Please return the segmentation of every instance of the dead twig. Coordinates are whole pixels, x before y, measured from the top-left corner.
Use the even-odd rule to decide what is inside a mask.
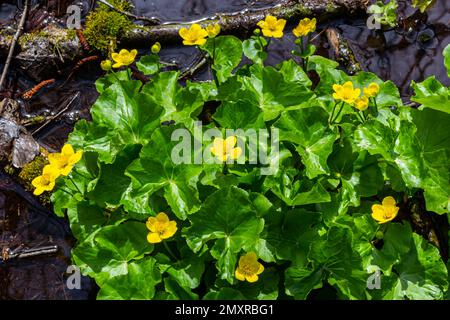
[[[71,99],[65,107],[55,115],[51,117],[46,121],[39,127],[32,132],[31,135],[33,136],[44,128],[51,122],[55,120],[57,118],[62,114],[67,111],[72,104],[75,100],[75,99],[79,97],[80,93],[81,92],[77,92]]]
[[[21,19],[19,23],[18,28],[12,40],[9,51],[8,55],[0,80],[0,90],[2,90],[5,82],[8,71],[14,52],[16,44],[19,38],[23,31],[26,18],[28,11],[29,4],[29,0],[26,0]]]
[[[205,65],[206,65],[208,60],[206,56],[203,55],[199,60],[182,72],[179,78],[182,79],[186,78],[188,76],[192,77],[193,75],[194,74]]]
[[[156,25],[160,23],[160,21],[158,18],[154,17],[138,16],[131,13],[120,10],[115,7],[107,1],[105,0],[99,0],[97,1],[107,6],[115,11],[120,13],[126,16],[135,20],[144,21],[145,21],[152,25]]]

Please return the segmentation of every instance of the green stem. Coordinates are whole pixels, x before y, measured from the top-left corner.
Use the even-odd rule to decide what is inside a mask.
[[[68,178],[72,183],[81,195],[82,194],[84,193],[82,192],[81,191],[73,180],[70,176],[67,176]]]
[[[375,117],[378,113],[378,109],[376,99],[376,97],[373,97],[372,99],[374,103]]]
[[[168,245],[166,241],[163,240],[163,244],[166,250],[169,254],[174,260],[178,261],[178,259],[174,254]]]
[[[338,104],[338,102],[335,102],[331,115],[329,119],[328,123],[331,124],[331,121],[334,115],[336,107]]]
[[[86,179],[91,180],[92,178],[84,176],[84,175],[80,173],[75,170],[72,171],[72,172]]]
[[[57,189],[60,190],[73,197],[74,195],[70,192],[66,190],[63,188],[62,188]]]
[[[343,109],[345,102],[343,101],[337,114],[335,118],[333,118],[335,119],[331,121],[331,124],[333,124],[335,120],[336,121],[337,120],[341,113]]]
[[[213,41],[213,58],[212,56],[213,60],[213,64],[215,61],[215,57],[216,43],[216,39],[214,36]]]
[[[361,112],[358,112],[357,114],[358,120],[362,123],[364,123],[364,118],[362,116]]]

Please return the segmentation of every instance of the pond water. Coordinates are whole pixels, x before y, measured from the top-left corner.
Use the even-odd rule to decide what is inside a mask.
[[[58,255],[0,262],[0,299],[83,299],[95,296],[95,286],[91,285],[87,279],[83,280],[83,290],[68,291],[64,289],[65,270],[70,263],[70,248],[73,242],[67,229],[67,223],[52,216],[47,211],[44,215],[23,198],[23,190],[18,193],[20,186],[1,189],[1,181],[6,177],[0,176],[0,246],[16,247],[20,245],[35,246],[50,243],[57,244],[60,249]],[[409,85],[412,80],[420,81],[434,74],[444,85],[450,85],[450,81],[443,67],[442,49],[450,42],[450,2],[445,0],[437,0],[433,8],[425,14],[415,16],[411,23],[406,19],[399,28],[383,33],[367,29],[365,18],[343,18],[325,22],[318,27],[319,31],[328,27],[334,27],[347,39],[351,48],[365,70],[377,73],[381,78],[393,80],[400,88],[403,99],[407,102],[411,93]],[[82,118],[89,118],[89,108],[98,97],[93,82],[102,74],[97,62],[82,67],[63,87],[57,88],[65,81],[70,70],[55,75],[57,83],[28,102],[22,102],[22,116],[26,118],[38,115],[54,115],[67,106],[68,102],[75,98],[69,109],[36,135],[39,142],[51,151],[59,149],[71,131],[76,120]],[[164,21],[190,21],[221,12],[233,12],[245,9],[255,9],[273,5],[276,1],[224,0],[135,0],[136,14],[157,17]],[[195,48],[176,46],[164,47],[161,53],[162,60],[175,63],[183,70],[195,62],[198,56]],[[275,64],[290,57],[294,39],[290,31],[293,25],[289,25],[284,39],[273,41],[270,46],[268,64]],[[37,84],[13,67],[8,89],[11,94],[19,93]],[[3,1],[0,5],[0,28],[6,28],[15,17],[16,9],[15,1]],[[315,40],[321,54],[329,55],[331,51],[324,33]],[[404,1],[399,1],[400,17],[407,18],[415,12]],[[194,75],[193,80],[202,80],[210,78],[211,74],[204,68]],[[72,3],[82,3],[85,8],[89,8],[91,1],[79,0]],[[151,44],[146,48],[141,48],[141,53],[148,52]],[[51,224],[59,227],[48,228]],[[67,5],[72,1],[63,1]],[[41,2],[51,3],[51,0]]]

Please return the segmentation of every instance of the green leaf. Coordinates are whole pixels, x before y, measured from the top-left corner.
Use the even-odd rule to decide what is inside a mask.
[[[312,84],[311,80],[309,79],[307,74],[304,72],[303,68],[294,61],[290,59],[290,60],[283,61],[279,69],[279,70],[283,75],[284,79],[288,82],[295,82],[306,87],[311,88]]]
[[[225,101],[229,101],[233,102],[241,100],[248,104],[257,106],[263,110],[263,116],[265,121],[269,121],[278,117],[281,112],[287,108],[297,108],[302,105],[306,105],[313,96],[311,90],[298,82],[299,81],[289,82],[286,80],[281,72],[272,67],[263,67],[260,65],[253,65],[249,68],[251,72],[249,76],[237,76],[229,79],[225,85],[219,88],[219,97]]]
[[[422,82],[418,83],[412,82],[412,86],[414,90],[415,95],[410,99],[423,105],[423,107],[429,108],[448,113],[450,113],[450,89],[445,87],[433,76],[431,76]]]
[[[192,292],[189,288],[181,286],[178,282],[171,277],[168,277],[164,279],[165,288],[166,292],[170,293],[171,294],[170,298],[177,300],[195,300],[199,299],[197,294]]]
[[[203,298],[205,300],[245,300],[246,298],[241,292],[235,289],[228,287],[224,287],[219,289],[219,291],[213,291],[213,290],[207,293]]]
[[[413,233],[408,223],[403,224],[391,223],[388,227],[383,239],[384,244],[382,249],[376,252],[372,264],[380,267],[384,274],[381,279],[381,292],[375,290],[371,293],[375,298],[390,299],[411,299],[415,300],[432,299],[442,299],[445,291],[448,287],[448,280],[447,269],[440,256],[438,249],[433,246],[417,234]]]
[[[292,296],[296,299],[302,300],[306,299],[308,295],[313,289],[317,289],[322,287],[322,283],[323,273],[322,269],[316,269],[310,270],[300,267],[291,267],[286,270],[286,281],[285,279],[286,294]]]
[[[280,140],[293,142],[296,146],[296,150],[302,158],[302,161],[306,168],[306,174],[311,180],[321,174],[326,174],[330,172],[327,163],[327,157],[331,154],[334,142],[338,137],[337,133],[328,127],[328,113],[319,107],[311,107],[284,112],[279,119],[274,123],[274,127],[280,128]]]
[[[157,258],[159,262],[159,267],[161,271],[170,275],[173,279],[177,281],[180,286],[193,289],[198,287],[201,282],[201,278],[205,268],[205,263],[203,258],[195,254],[184,244],[181,250],[181,259],[175,263],[171,262],[169,258],[160,254]]]
[[[100,286],[107,279],[117,276],[129,274],[129,264],[136,260],[142,259],[145,254],[151,253],[153,249],[153,245],[149,244],[146,239],[148,231],[144,223],[136,222],[125,222],[121,224],[109,226],[103,228],[86,240],[75,247],[72,252],[73,258],[76,263],[81,269],[83,273],[95,278]]]
[[[436,1],[434,0],[413,0],[412,2],[412,6],[415,8],[419,8],[420,12],[424,12],[428,9],[432,7],[434,5]]]
[[[360,72],[355,76],[351,78],[356,87],[360,87],[362,93],[363,92],[363,88],[367,87],[371,83],[378,83],[380,90],[375,98],[378,108],[383,107],[401,106],[403,105],[398,88],[396,86],[392,81],[382,81],[379,77],[372,73],[366,72]]]
[[[212,68],[216,71],[216,75],[219,82],[223,82],[231,75],[233,70],[238,66],[241,61],[243,52],[242,43],[239,39],[233,36],[226,35],[228,36],[221,36],[214,38],[208,39],[206,45],[200,48],[208,52],[209,56],[213,59],[213,63]]]
[[[444,62],[444,64],[447,70],[447,74],[450,78],[450,44],[449,44],[444,48],[443,52]]]
[[[253,61],[254,63],[261,64],[265,61],[267,57],[267,53],[265,51],[265,47],[267,46],[267,42],[265,38],[263,37],[254,36],[249,39],[244,40],[243,43],[243,52],[245,56]]]
[[[396,0],[391,0],[385,4],[380,0],[373,4],[368,8],[367,12],[374,15],[375,21],[379,22],[383,26],[395,27],[397,24],[397,12],[398,4]]]
[[[102,300],[148,300],[152,299],[155,293],[155,287],[161,280],[161,276],[156,266],[156,260],[150,257],[136,262],[131,262],[128,266],[128,273],[124,275],[115,276],[103,283],[99,292],[98,291],[97,299]]]
[[[250,104],[240,100],[235,102],[224,102],[217,110],[213,117],[223,128],[230,129],[252,129],[263,128],[264,126],[263,114],[260,108],[254,105]]]
[[[153,55],[148,55],[141,57],[139,61],[136,64],[137,67],[139,71],[140,71],[145,75],[152,75],[158,72],[160,68],[159,60],[159,56],[157,55],[151,54]]]
[[[283,213],[279,212],[267,217],[266,219],[267,229],[267,233],[264,237],[267,241],[269,246],[275,253],[277,258],[280,259],[291,261],[296,265],[302,265],[306,264],[310,246],[313,242],[319,240],[318,229],[318,225],[321,219],[320,213],[308,211],[304,209],[295,209]]]
[[[160,122],[169,121],[173,120],[177,123],[182,123],[189,127],[193,125],[194,120],[193,118],[204,103],[204,95],[199,86],[189,83],[183,88],[178,82],[179,72],[170,71],[168,72],[162,72],[154,75],[151,82],[149,82],[143,87],[141,92],[151,97],[152,102],[164,110],[163,115],[159,118]]]
[[[130,145],[117,155],[114,163],[102,165],[100,174],[93,190],[88,195],[90,198],[95,200],[100,207],[104,207],[108,205],[115,206],[119,205],[121,199],[124,193],[131,184],[131,179],[124,175],[126,168],[130,165],[132,161],[138,157],[140,146]]]
[[[155,131],[152,137],[151,142],[142,149],[140,154],[140,158],[132,163],[126,171],[126,175],[131,177],[133,190],[130,194],[129,202],[134,198],[144,197],[144,201],[148,201],[149,197],[161,188],[164,192],[164,197],[171,208],[178,218],[184,220],[188,215],[198,210],[200,204],[197,187],[197,183],[202,170],[202,166],[191,164],[177,164],[172,161],[172,152],[174,148],[179,142],[171,139],[172,133],[177,129],[184,129],[179,126],[162,127]],[[191,150],[189,149],[188,157],[191,157]]]
[[[237,255],[241,250],[248,251],[254,246],[263,227],[264,223],[263,219],[257,217],[256,211],[246,191],[235,187],[228,187],[217,191],[207,198],[199,211],[190,217],[192,226],[183,230],[183,234],[186,238],[189,246],[194,252],[199,252],[203,246],[210,241],[215,240],[211,252],[212,256],[217,259],[217,267],[220,273],[222,279],[226,279],[229,283],[233,283],[235,266],[237,259]]]

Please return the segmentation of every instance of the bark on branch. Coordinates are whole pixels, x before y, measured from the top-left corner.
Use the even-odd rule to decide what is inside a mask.
[[[222,32],[231,34],[242,33],[247,30],[252,30],[260,20],[262,20],[268,15],[272,15],[278,18],[289,20],[299,19],[305,17],[316,17],[319,21],[323,21],[334,16],[347,15],[364,12],[369,4],[369,0],[285,0],[284,2],[269,8],[253,10],[247,10],[231,13],[217,14],[213,16],[189,22],[182,22],[166,23],[154,26],[137,27],[126,34],[122,40],[127,43],[137,45],[144,42],[154,41],[165,42],[175,41],[179,39],[178,33],[180,29],[194,23],[198,23],[203,26],[216,23],[220,24]]]
[[[143,26],[137,25],[119,39],[124,45],[138,47],[143,45],[148,47],[149,43],[157,41],[165,43],[170,42],[181,42],[178,32],[182,28],[194,23],[198,23],[204,26],[216,23],[220,24],[223,33],[230,34],[244,35],[255,28],[257,22],[270,15],[289,20],[297,21],[304,17],[316,17],[320,22],[333,17],[363,13],[366,9],[370,0],[285,0],[275,6],[263,9],[247,10],[231,13],[224,13],[194,21],[184,22],[169,22],[153,26]],[[82,47],[77,37],[66,30],[53,25],[49,25],[37,35],[27,34],[22,35],[23,41],[18,40],[22,50],[15,58],[21,68],[36,80],[51,77],[53,73],[66,63],[75,59],[79,59],[83,52]],[[9,42],[0,33],[0,53]]]

